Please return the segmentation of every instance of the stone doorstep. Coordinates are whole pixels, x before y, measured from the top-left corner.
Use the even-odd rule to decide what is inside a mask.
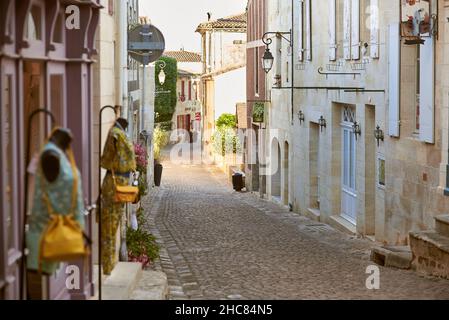
[[[411,269],[413,256],[411,250],[408,246],[384,246],[382,247],[376,247],[372,249],[371,254],[371,260],[377,264],[383,266],[392,268],[403,269]]]
[[[425,231],[421,232],[410,232],[410,243],[414,258],[412,262],[417,271],[424,274],[449,279],[449,237],[446,237],[435,231]]]
[[[119,262],[114,269],[112,273],[104,282],[102,288],[102,296],[103,300],[129,300],[133,291],[138,283],[142,276],[142,265],[139,263]]]
[[[309,208],[304,211],[304,216],[314,221],[319,222],[320,222],[320,211],[317,209],[316,209]]]
[[[415,240],[420,240],[430,244],[435,247],[439,249],[444,253],[449,255],[449,237],[447,237],[435,231],[425,231],[421,232],[411,232],[409,236]]]
[[[328,224],[337,230],[344,233],[348,234],[352,236],[356,236],[357,235],[357,231],[355,226],[345,219],[339,216],[335,215],[328,218]]]
[[[130,299],[133,300],[143,300],[147,301],[162,300],[167,300],[169,295],[169,291],[168,280],[166,274],[162,272],[154,271],[143,271],[141,279],[139,280],[135,289],[132,293]]]
[[[436,230],[437,232],[446,237],[449,237],[449,215],[441,215],[436,217],[435,216]]]

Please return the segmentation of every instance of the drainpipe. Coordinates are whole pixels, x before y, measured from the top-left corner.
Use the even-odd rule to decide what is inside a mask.
[[[446,187],[444,191],[444,195],[447,196],[449,196],[449,136],[448,139],[448,162],[446,170]]]
[[[128,104],[128,52],[127,48],[128,36],[127,6],[125,1],[120,2],[121,8],[119,18],[119,36],[118,34],[120,52],[119,50],[120,63],[119,61],[120,69],[120,84],[119,91],[120,93],[119,98],[121,103],[122,109],[122,117],[128,119],[131,125],[132,121],[132,116]]]
[[[294,55],[295,57],[294,42],[295,44],[294,37],[294,33],[295,35],[294,28],[294,0],[292,0],[292,5],[291,12],[292,14],[291,19],[291,31],[290,29],[291,35],[291,51],[292,49],[291,58],[291,114],[292,118],[291,121],[292,127],[294,124],[294,88],[295,84],[294,82],[295,78]]]

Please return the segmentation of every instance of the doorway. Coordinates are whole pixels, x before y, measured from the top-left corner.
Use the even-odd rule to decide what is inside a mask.
[[[284,179],[283,198],[283,204],[287,206],[288,206],[290,202],[289,201],[289,143],[285,141],[284,148],[284,158],[283,165],[284,171],[283,169],[284,175]]]
[[[272,143],[271,150],[271,195],[274,199],[281,203],[281,167],[280,163],[281,155],[281,149],[278,140],[275,138]]]
[[[342,152],[341,156],[342,162],[342,176],[341,199],[341,216],[354,225],[356,225],[357,217],[357,199],[356,176],[356,144],[355,135],[353,131],[353,123],[356,121],[354,108],[346,107],[343,110],[341,127],[342,133]]]

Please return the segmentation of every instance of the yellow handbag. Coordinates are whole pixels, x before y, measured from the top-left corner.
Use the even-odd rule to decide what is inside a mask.
[[[112,176],[115,188],[115,202],[118,203],[135,203],[137,198],[138,198],[139,192],[139,191],[138,187],[130,186],[121,186],[117,185],[115,174],[113,169],[112,171]]]
[[[70,149],[66,152],[71,163],[74,178],[72,196],[72,202],[71,213],[64,215],[55,212],[48,197],[48,195],[44,190],[43,198],[50,216],[50,220],[41,238],[40,246],[39,265],[42,261],[57,262],[63,262],[78,260],[84,257],[88,254],[88,249],[85,245],[85,236],[81,227],[74,217],[74,211],[77,205],[78,177],[76,166],[72,150]]]

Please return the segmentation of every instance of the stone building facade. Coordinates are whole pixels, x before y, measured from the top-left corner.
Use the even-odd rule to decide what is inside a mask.
[[[286,40],[274,36],[270,49],[275,59],[273,68],[268,75],[268,99],[271,103],[268,109],[266,144],[271,171],[266,177],[267,197],[290,207],[295,211],[353,234],[358,234],[386,244],[408,245],[410,232],[434,229],[434,217],[447,213],[449,198],[445,196],[448,137],[448,127],[447,24],[447,1],[420,1],[435,21],[432,25],[433,36],[422,36],[423,44],[407,44],[412,37],[406,37],[402,30],[401,14],[409,10],[402,1],[362,0],[294,1],[268,0],[268,31],[288,32],[292,27],[292,11],[294,16],[293,33],[293,49]],[[374,134],[376,127],[379,138],[382,132],[384,138],[377,141]],[[294,64],[294,83],[290,72],[292,60]],[[294,95],[293,106],[291,102],[292,91]]]
[[[54,1],[32,0],[20,1],[8,0],[0,2],[0,99],[1,103],[0,122],[0,170],[1,174],[0,195],[0,299],[18,299],[26,297],[21,291],[26,281],[20,270],[23,257],[22,246],[25,215],[30,213],[30,197],[32,189],[33,174],[29,174],[29,162],[39,151],[52,129],[51,121],[42,115],[33,118],[30,133],[26,126],[30,117],[36,110],[44,108],[55,116],[55,125],[70,128],[74,136],[73,147],[82,180],[85,204],[90,205],[96,201],[93,189],[92,156],[93,65],[97,54],[95,37],[100,15],[100,1]],[[42,281],[43,289],[36,287],[36,294],[43,299],[89,299],[93,294],[92,260],[90,255],[84,262],[80,261],[77,265],[80,269],[80,287],[76,290],[69,290],[65,284],[66,275],[64,266],[53,277],[44,277]],[[70,14],[79,11],[79,28],[66,28],[67,9]],[[92,231],[92,224],[86,218],[86,232],[90,235]],[[30,159],[26,159],[27,145],[30,145]],[[75,9],[66,8],[72,4],[78,5]],[[29,179],[27,186],[25,182],[27,174]]]
[[[259,175],[259,151],[261,135],[261,124],[253,122],[252,114],[257,103],[267,105],[266,92],[266,76],[261,65],[265,47],[261,39],[267,30],[267,21],[268,15],[267,8],[268,0],[249,0],[247,7],[248,20],[247,35],[247,51],[246,55],[247,61],[246,67],[247,77],[247,99],[246,103],[247,107],[247,129],[251,129],[254,131],[247,131],[246,139],[246,145],[251,147],[246,149],[245,160],[245,164],[246,186],[249,191],[259,191],[259,186],[265,184],[259,180],[262,176]]]
[[[199,25],[196,31],[201,35],[202,43],[202,60],[203,66],[202,70],[201,83],[203,114],[202,132],[204,150],[203,151],[205,157],[213,161],[214,155],[212,147],[212,137],[215,130],[215,122],[220,115],[224,113],[228,113],[235,114],[237,103],[244,103],[246,99],[246,37],[247,17],[246,12],[228,17],[213,20],[209,16],[209,20]]]

